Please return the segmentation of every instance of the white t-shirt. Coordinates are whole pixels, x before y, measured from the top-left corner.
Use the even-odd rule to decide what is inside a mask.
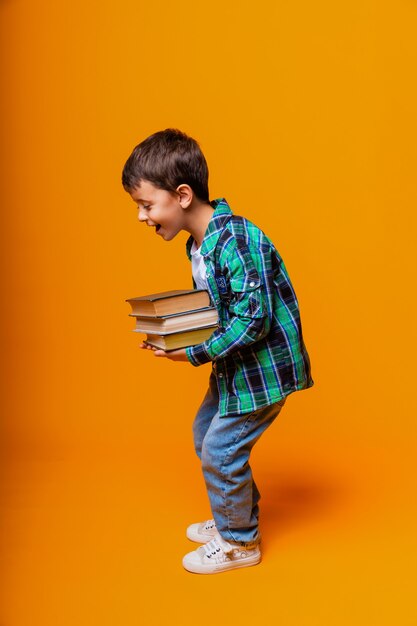
[[[206,275],[206,269],[205,265],[204,258],[200,253],[201,247],[197,249],[196,245],[196,241],[194,240],[190,250],[192,257],[192,271],[193,277],[196,283],[197,289],[203,289],[208,290]]]

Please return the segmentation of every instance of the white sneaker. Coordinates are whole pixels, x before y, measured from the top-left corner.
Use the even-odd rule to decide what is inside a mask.
[[[187,538],[193,541],[200,543],[205,543],[214,537],[216,532],[216,528],[214,519],[211,519],[204,522],[191,524],[186,530],[186,534]]]
[[[239,544],[225,541],[216,530],[215,536],[209,541],[195,550],[185,555],[183,559],[183,565],[186,570],[194,573],[205,574],[217,573],[233,569],[256,565],[261,561],[261,552],[258,543],[251,544],[247,548]]]

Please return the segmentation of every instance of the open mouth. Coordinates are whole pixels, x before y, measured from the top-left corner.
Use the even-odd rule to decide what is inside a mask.
[[[158,232],[160,230],[161,226],[162,225],[158,224],[156,226],[156,232]]]

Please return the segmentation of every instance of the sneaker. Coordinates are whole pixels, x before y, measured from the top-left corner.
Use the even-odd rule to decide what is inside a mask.
[[[186,534],[187,538],[193,541],[200,543],[205,543],[214,537],[216,531],[216,527],[214,519],[211,519],[204,522],[191,524],[186,530]]]
[[[258,543],[254,543],[247,546],[242,546],[238,543],[225,541],[216,531],[215,537],[195,550],[185,555],[183,559],[183,565],[186,570],[193,573],[206,574],[211,574],[258,564],[261,560],[261,552]]]

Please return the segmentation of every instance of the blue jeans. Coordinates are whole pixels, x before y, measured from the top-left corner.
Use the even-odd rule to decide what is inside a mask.
[[[267,406],[241,416],[227,417],[219,417],[219,399],[216,375],[213,369],[209,381],[209,387],[196,415],[193,425],[193,430],[195,450],[202,463],[202,468],[212,512],[218,532],[226,541],[230,540],[244,545],[260,541],[260,536],[258,526],[260,494],[254,481],[248,461],[252,447],[278,414],[285,403],[286,398]]]

